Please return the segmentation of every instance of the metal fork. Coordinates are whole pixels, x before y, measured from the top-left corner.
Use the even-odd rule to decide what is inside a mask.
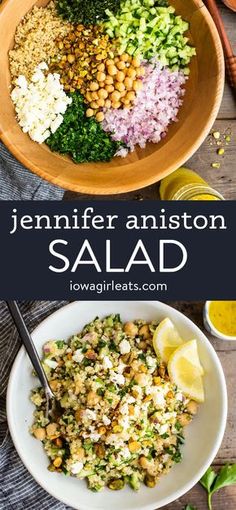
[[[6,301],[9,310],[18,332],[24,346],[35,370],[42,386],[44,388],[46,400],[46,417],[48,418],[49,414],[53,414],[57,405],[56,398],[49,385],[47,377],[43,368],[38,354],[34,344],[31,336],[28,330],[18,305],[16,301]]]

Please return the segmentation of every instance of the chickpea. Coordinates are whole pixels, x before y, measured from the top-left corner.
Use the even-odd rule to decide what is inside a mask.
[[[120,99],[120,92],[115,90],[111,95],[111,100],[114,102],[118,102]]]
[[[136,73],[137,77],[141,77],[145,75],[145,69],[142,67],[136,69]]]
[[[126,90],[122,91],[120,94],[122,99],[123,98],[126,96]],[[121,85],[122,85],[122,84],[121,83]]]
[[[148,469],[150,468],[150,463],[146,457],[142,456],[139,459],[139,463],[142,468],[147,470]]]
[[[108,95],[108,93],[106,89],[100,89],[98,92],[98,94],[99,98],[103,99],[107,99]]]
[[[89,117],[93,117],[94,113],[94,110],[90,108],[89,107],[86,111],[86,117],[91,118]]]
[[[97,76],[96,76],[98,81],[100,82],[104,82],[106,78],[106,76],[104,72],[100,72],[100,70],[97,74]]]
[[[136,92],[142,89],[143,85],[141,80],[135,80],[133,83],[133,88]]]
[[[185,413],[181,414],[183,415],[178,416],[178,421],[183,427],[188,425],[189,423],[190,425],[191,420],[191,416],[189,414]]]
[[[107,109],[111,108],[111,100],[109,99],[108,98],[105,102],[105,108],[109,108]]]
[[[92,101],[90,105],[92,109],[96,109],[95,110],[99,108],[99,106],[96,101]]]
[[[115,63],[118,63],[120,61],[119,57],[115,57],[114,60]]]
[[[33,433],[34,433],[35,438],[41,441],[43,441],[45,439],[46,435],[45,429],[43,428],[38,428],[36,429],[35,429]]]
[[[112,65],[109,65],[108,68],[108,74],[111,76],[115,76],[117,74],[117,70],[116,66]]]
[[[196,402],[192,400],[187,404],[187,409],[190,414],[193,415],[197,414],[198,408],[198,406]]]
[[[97,70],[103,72],[105,69],[105,65],[106,64],[102,63],[97,66]]]
[[[49,423],[51,424],[47,425],[46,430],[47,436],[52,437],[50,436],[54,436],[57,432],[57,424],[55,423]]]
[[[119,109],[121,106],[121,102],[117,101],[119,102],[114,102],[112,103],[112,107],[115,109]]]
[[[140,373],[136,374],[134,378],[135,382],[141,386],[141,387],[145,387],[148,381],[147,375],[143,373]]]
[[[91,82],[90,86],[90,90],[93,91],[97,91],[99,88],[99,84],[96,82]]]
[[[89,103],[90,102],[92,101],[92,94],[89,92],[87,92],[85,96],[85,97]]]
[[[89,407],[93,407],[93,406],[97,405],[100,400],[100,396],[95,393],[94,391],[90,391],[87,396],[87,404]],[[97,117],[98,113],[96,116]],[[101,111],[100,113],[102,113]]]
[[[139,330],[139,335],[143,337],[144,339],[148,338],[150,334],[149,327],[147,324],[145,325],[143,325]],[[135,95],[133,92],[134,96],[133,98],[132,96],[132,100],[134,99]],[[132,92],[128,93],[131,94],[131,93]],[[127,93],[127,95],[126,98],[128,95]]]
[[[124,81],[125,86],[127,90],[131,90],[133,86],[133,80],[131,78],[127,77],[126,77]]]
[[[106,65],[107,67],[112,66],[113,66],[115,61],[117,60],[115,59],[116,60],[111,59],[107,59],[106,61]]]
[[[120,60],[124,62],[128,62],[129,60],[129,55],[126,53],[125,53],[121,55]]]
[[[119,82],[123,82],[125,78],[125,73],[122,71],[118,71],[116,75],[116,80]]]
[[[111,76],[107,76],[105,82],[105,84],[110,85],[114,84],[113,83],[113,77]]]
[[[91,93],[91,98],[96,101],[98,98],[98,93],[95,91]]]
[[[75,59],[75,56],[71,54],[70,53],[67,57],[67,61],[71,64],[74,63]]]
[[[126,323],[124,327],[124,331],[127,335],[132,336],[136,336],[138,333],[138,328],[133,322],[130,322]]]
[[[119,61],[118,59],[117,68],[120,70],[122,70],[126,68],[126,65],[124,61]]]
[[[50,383],[50,387],[52,390],[53,391],[57,391],[58,388],[60,384],[58,380],[51,380]]]
[[[128,446],[131,453],[135,453],[141,449],[141,446],[139,442],[137,441],[131,441]]]
[[[100,87],[100,88],[104,88],[105,86],[105,81],[99,83]]]
[[[112,93],[115,89],[116,88],[112,85],[106,85],[106,87],[105,88],[108,93]]]
[[[127,76],[131,78],[131,79],[135,79],[136,77],[136,71],[131,65],[130,67],[127,71]]]
[[[103,108],[105,104],[105,100],[101,98],[99,98],[97,102],[98,106],[102,108],[102,106]]]
[[[119,92],[123,92],[125,91],[125,87],[124,83],[120,82],[115,82],[115,89],[119,91]]]
[[[140,67],[140,60],[138,58],[134,58],[133,57],[132,62],[133,67],[137,68]]]

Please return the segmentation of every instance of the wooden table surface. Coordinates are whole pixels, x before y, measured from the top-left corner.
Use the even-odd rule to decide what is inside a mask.
[[[231,463],[236,463],[236,431],[235,427],[236,421],[236,394],[235,390],[236,376],[236,341],[224,341],[216,339],[204,330],[202,315],[203,315],[203,303],[193,303],[174,302],[170,304],[183,313],[196,323],[204,332],[216,350],[222,364],[226,379],[228,391],[229,407],[227,427],[222,445],[214,462],[214,466],[216,470],[226,462]],[[194,488],[181,498],[177,500],[173,503],[165,506],[165,510],[183,510],[186,504],[191,504],[198,510],[208,510],[207,504],[206,492],[198,483]],[[213,510],[236,510],[236,485],[222,489],[213,496]]]
[[[224,156],[219,157],[217,154],[217,147],[209,145],[209,139],[207,139],[191,159],[186,164],[189,168],[194,169],[208,181],[212,187],[221,192],[225,199],[236,200],[236,96],[226,82],[224,95],[218,118],[213,128],[214,131],[219,131],[222,133],[230,129],[232,133],[231,142],[226,148]],[[69,192],[65,192],[65,200],[71,200],[96,199],[100,200],[109,199],[131,199],[159,199],[159,185],[155,184],[144,189],[133,192],[120,195],[100,196],[92,196]],[[236,54],[236,14],[228,9],[218,0],[228,34],[233,44],[234,50]],[[220,161],[221,165],[220,169],[215,169],[211,167],[212,162]]]

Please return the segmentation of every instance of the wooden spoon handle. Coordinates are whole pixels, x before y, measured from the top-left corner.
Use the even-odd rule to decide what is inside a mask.
[[[235,88],[236,90],[236,56],[232,55],[231,57],[226,57],[226,69],[227,73],[231,86]]]
[[[228,38],[220,13],[216,4],[214,0],[205,0],[205,3],[215,23],[219,33],[224,51],[226,64],[226,68],[229,81],[232,87],[236,88],[236,57],[233,53],[232,47]]]

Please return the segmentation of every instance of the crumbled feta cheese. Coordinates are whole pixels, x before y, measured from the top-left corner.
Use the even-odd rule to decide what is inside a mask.
[[[93,411],[89,409],[86,409],[83,414],[84,417],[92,420],[96,420],[96,413]]]
[[[53,369],[56,369],[58,365],[59,364],[55,361],[50,359],[45,359],[44,363],[48,366]]]
[[[114,366],[113,365],[109,357],[108,356],[104,356],[103,363],[103,367],[106,369],[110,369]]]
[[[129,413],[129,411],[128,404],[126,403],[124,403],[120,406],[119,411],[122,415],[125,415]]]
[[[71,465],[70,469],[72,474],[74,474],[75,475],[80,473],[80,472],[83,468],[83,463],[78,461]]]
[[[165,389],[161,386],[153,386],[151,387],[146,389],[146,393],[152,395],[154,404],[157,408],[161,408],[165,407],[166,402],[165,397]]]
[[[162,435],[166,433],[169,429],[169,425],[167,424],[162,424],[164,425],[160,425],[158,431],[160,435]]]
[[[105,426],[108,426],[111,422],[111,420],[105,415],[103,415],[102,419]]]
[[[96,442],[100,439],[101,435],[102,434],[96,433],[92,433],[89,435],[88,436],[92,441]]]
[[[129,416],[127,415],[123,416],[121,416],[123,417],[118,419],[119,425],[121,425],[126,431],[129,428],[130,424]]]
[[[119,346],[120,350],[121,355],[129,353],[131,351],[131,347],[129,342],[125,339],[121,341]]]
[[[79,349],[75,351],[73,356],[72,357],[72,358],[74,361],[79,363],[82,362],[82,361],[84,357],[84,356],[81,349]]]
[[[183,401],[183,397],[182,393],[178,392],[177,392],[175,396],[175,399],[179,401]]]
[[[122,361],[121,361],[116,369],[117,373],[122,374],[126,366]]]
[[[154,372],[157,366],[157,359],[151,356],[147,356],[146,358],[146,362],[149,369],[149,372],[152,373]]]
[[[16,79],[16,86],[11,93],[11,97],[15,107],[19,124],[24,132],[29,134],[31,139],[41,144],[53,133],[56,131],[63,121],[63,116],[68,106],[73,100],[66,95],[60,82],[60,75],[55,73],[45,76],[43,71],[48,70],[47,64],[43,62],[36,67],[30,82],[26,80],[25,76],[21,75]]]
[[[124,458],[125,459],[129,459],[131,455],[131,454],[128,447],[124,447],[124,449],[123,447],[120,453],[120,456]]]
[[[126,402],[129,404],[135,403],[136,401],[136,400],[133,396],[129,395],[128,395],[126,399]]]
[[[122,374],[112,373],[111,376],[111,381],[117,384],[118,385],[124,385],[125,383],[125,379],[123,375]]]

